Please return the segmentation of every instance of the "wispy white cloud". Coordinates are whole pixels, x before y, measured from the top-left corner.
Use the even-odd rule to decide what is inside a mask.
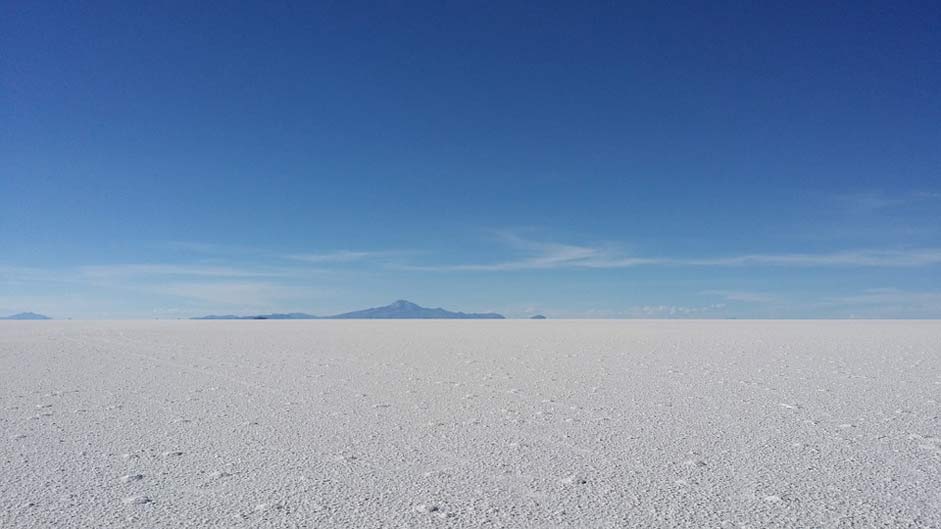
[[[310,263],[346,263],[374,258],[386,257],[390,255],[390,252],[362,251],[342,250],[324,253],[315,253],[293,254],[283,256],[288,259]]]
[[[270,270],[241,267],[213,265],[147,264],[116,264],[112,265],[102,265],[84,266],[79,268],[80,273],[86,277],[96,279],[112,279],[149,276],[179,276],[228,277],[279,277],[289,275],[285,270]]]
[[[241,312],[288,311],[308,307],[313,302],[330,295],[331,289],[323,289],[319,280],[324,271],[303,266],[272,268],[243,265],[137,263],[130,264],[94,265],[44,269],[4,266],[0,267],[0,295],[0,308],[11,307],[17,312],[27,309],[60,316],[80,314],[84,317],[107,318],[120,314],[125,316],[148,317],[153,307],[182,306],[180,314],[196,315],[219,311]]]
[[[222,243],[212,243],[193,241],[168,241],[160,244],[161,247],[188,253],[212,255],[240,255],[258,253],[266,253],[267,251],[261,248],[245,245]]]
[[[877,211],[902,205],[911,201],[911,197],[907,196],[889,196],[879,192],[864,192],[837,196],[837,202],[842,206],[854,211],[866,212]]]
[[[435,265],[417,262],[404,267],[398,258],[413,252],[337,250],[333,252],[284,254],[264,251],[246,256],[229,255],[187,262],[126,263],[39,268],[0,264],[0,293],[8,296],[3,305],[21,310],[49,307],[59,315],[74,307],[75,313],[106,314],[105,301],[129,307],[178,307],[192,311],[241,310],[252,311],[309,309],[321,300],[335,297],[334,288],[349,287],[367,271],[376,272],[386,269],[422,271],[495,273],[534,270],[597,270],[642,267],[717,267],[846,268],[857,267],[908,268],[941,266],[941,248],[871,249],[791,253],[745,253],[715,256],[640,256],[615,243],[574,244],[529,239],[511,231],[497,234],[504,254],[512,257],[502,260]],[[886,289],[865,291],[858,295],[823,299],[821,293],[807,293],[801,298],[785,292],[767,293],[735,288],[736,283],[725,283],[712,290],[698,290],[719,303],[701,306],[684,304],[688,299],[645,298],[653,303],[574,317],[654,317],[723,316],[734,310],[773,315],[808,314],[941,314],[941,293],[905,292]],[[81,293],[74,299],[57,304],[53,298],[12,297],[54,293]],[[90,304],[86,299],[100,299],[101,305]],[[536,312],[535,307],[513,313]],[[329,282],[316,279],[330,276]]]
[[[919,191],[914,193],[914,196],[919,199],[928,200],[941,200],[941,191]]]
[[[771,294],[763,292],[758,292],[735,290],[704,290],[699,294],[718,296],[728,301],[751,303],[764,303],[773,301],[778,298]]]
[[[187,253],[196,254],[202,254],[216,258],[236,258],[250,255],[257,259],[280,260],[287,260],[310,263],[327,264],[382,259],[411,252],[397,251],[366,251],[340,250],[320,252],[279,253],[271,250],[252,246],[198,242],[178,241],[171,241],[163,244],[167,247]]]
[[[593,246],[538,242],[512,236],[502,238],[513,248],[525,255],[513,260],[485,263],[409,266],[404,268],[427,271],[477,271],[486,272],[565,268],[612,269],[654,265],[673,266],[728,267],[755,265],[785,267],[915,267],[941,264],[941,249],[931,248],[896,250],[861,250],[817,253],[790,253],[770,254],[760,253],[713,257],[653,257],[626,255],[613,246]]]
[[[941,264],[941,248],[923,248],[921,249],[895,250],[863,250],[817,253],[752,254],[713,258],[673,259],[667,261],[672,264],[699,266],[734,266],[757,265],[806,267],[843,266],[870,267],[911,267],[935,265]]]
[[[423,271],[501,271],[565,268],[614,268],[663,263],[663,259],[640,258],[621,255],[612,247],[565,244],[528,240],[508,232],[499,232],[499,240],[523,256],[517,259],[492,263],[480,263],[432,266],[425,265],[405,266],[401,268]]]
[[[892,288],[875,288],[864,290],[857,294],[826,297],[817,302],[816,306],[827,313],[839,313],[849,317],[890,318],[937,318],[941,311],[941,291],[915,291]]]
[[[629,318],[652,319],[713,318],[725,316],[726,303],[717,303],[705,305],[653,304],[629,306],[619,309],[606,309],[602,308],[579,311],[546,309],[539,312],[547,315],[552,318],[573,319],[618,319]]]
[[[875,288],[865,290],[858,294],[846,296],[826,298],[825,303],[852,305],[870,305],[903,304],[918,308],[930,307],[936,309],[941,309],[941,291],[909,291],[892,288]]]
[[[907,206],[913,206],[925,202],[941,200],[941,192],[926,190],[903,193],[890,194],[879,191],[869,191],[846,194],[836,197],[838,203],[852,211],[861,212],[873,212]]]
[[[221,309],[234,308],[245,308],[254,309],[284,306],[287,303],[309,299],[321,293],[315,288],[261,281],[243,281],[203,282],[185,281],[158,284],[145,287],[148,292],[198,301]]]
[[[9,284],[40,281],[45,282],[60,282],[65,279],[64,275],[61,271],[44,268],[16,266],[0,265],[0,283],[5,283]]]

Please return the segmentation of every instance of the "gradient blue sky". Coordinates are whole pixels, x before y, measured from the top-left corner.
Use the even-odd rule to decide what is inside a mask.
[[[74,318],[140,318],[279,311],[338,312],[407,298],[425,305],[526,316],[537,312],[563,317],[941,317],[941,5],[937,2],[678,3],[544,2],[243,2],[29,2],[13,0],[0,19],[0,314],[27,310]]]

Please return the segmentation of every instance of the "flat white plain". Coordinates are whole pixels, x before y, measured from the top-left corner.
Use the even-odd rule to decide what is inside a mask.
[[[402,527],[584,528],[589,527],[941,527],[941,321],[543,321],[346,321],[0,322],[0,527]]]

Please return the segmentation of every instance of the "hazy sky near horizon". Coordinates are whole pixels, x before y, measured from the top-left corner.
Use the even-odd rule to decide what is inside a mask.
[[[31,310],[56,317],[138,318],[291,311],[330,314],[407,298],[423,305],[524,316],[538,312],[561,317],[941,317],[941,4],[934,2],[818,2],[725,6],[714,3],[330,2],[157,3],[97,2],[48,3],[13,0],[0,22],[0,314]]]

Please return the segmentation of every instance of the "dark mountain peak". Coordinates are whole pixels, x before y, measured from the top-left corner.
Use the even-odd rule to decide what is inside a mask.
[[[328,317],[336,319],[504,319],[502,315],[494,313],[473,313],[453,312],[440,308],[427,308],[406,300],[398,300],[389,305],[341,314]]]
[[[319,317],[302,313],[276,314],[265,314],[254,316],[218,315],[205,316],[191,319],[209,320],[234,319],[242,320],[249,319],[504,319],[503,315],[492,313],[475,313],[453,312],[440,308],[427,308],[406,300],[399,299],[389,305],[340,314],[332,316]]]

